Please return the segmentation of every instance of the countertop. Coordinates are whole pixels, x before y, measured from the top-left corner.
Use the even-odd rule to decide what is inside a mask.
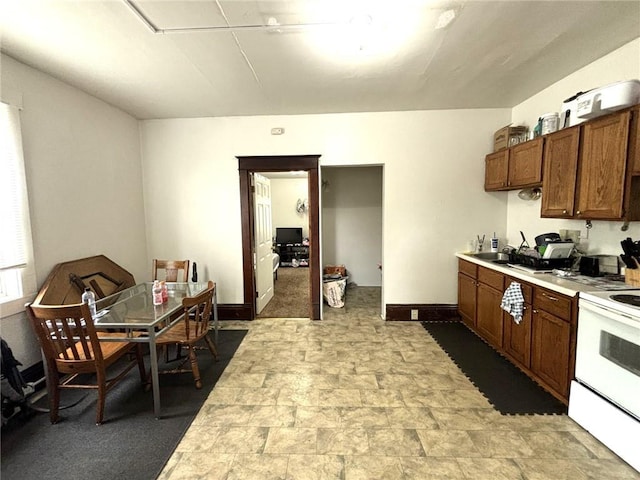
[[[492,261],[479,259],[470,254],[464,253],[457,253],[456,257],[491,269],[538,286],[572,297],[581,292],[605,291],[591,285],[587,285],[573,281],[569,278],[565,278],[559,277],[550,273],[531,273],[503,264],[492,263]]]

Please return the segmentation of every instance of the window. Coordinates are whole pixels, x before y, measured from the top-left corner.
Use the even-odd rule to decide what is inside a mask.
[[[35,292],[35,272],[33,261],[32,243],[21,134],[19,112],[18,108],[0,102],[0,222],[1,226],[0,241],[0,318],[22,311],[25,297]]]

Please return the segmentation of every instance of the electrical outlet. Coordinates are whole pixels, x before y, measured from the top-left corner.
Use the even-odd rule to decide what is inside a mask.
[[[411,312],[411,320],[418,320],[418,313],[419,313],[417,309],[412,309]]]

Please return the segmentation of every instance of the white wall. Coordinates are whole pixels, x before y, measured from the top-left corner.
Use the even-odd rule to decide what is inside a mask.
[[[633,41],[545,89],[513,109],[512,121],[517,124],[534,125],[540,115],[547,112],[560,111],[563,100],[580,91],[584,91],[618,81],[634,79],[640,79],[640,38]],[[640,222],[631,223],[628,232],[621,231],[622,222],[593,221],[591,230],[587,231],[584,221],[540,218],[540,200],[533,202],[526,202],[519,199],[516,192],[502,193],[508,197],[507,241],[516,247],[520,242],[519,230],[523,230],[532,246],[535,235],[548,232],[556,232],[560,229],[582,230],[583,238],[588,234],[588,239],[581,240],[580,248],[592,254],[604,253],[617,255],[621,253],[620,241],[628,236],[636,239],[640,238]]]
[[[298,178],[271,178],[271,192],[273,236],[275,239],[277,227],[302,227],[303,237],[309,238],[309,226],[308,211],[298,212],[296,208],[298,199],[303,200],[308,200],[308,179],[306,175],[304,177]]]
[[[141,188],[142,176],[139,153],[139,136],[137,120],[115,108],[51,77],[2,55],[0,80],[3,101],[22,105],[21,118],[23,145],[30,206],[37,283],[39,288],[57,263],[102,253],[128,270],[138,279],[146,279],[151,269],[146,253],[145,221]],[[11,346],[16,356],[26,367],[41,360],[35,337],[22,313],[1,320],[2,335]]]
[[[324,265],[344,264],[348,270],[349,281],[361,286],[381,286],[382,281],[381,272],[378,267],[382,259],[382,226],[383,214],[382,210],[383,200],[382,190],[383,182],[382,167],[326,167],[322,169],[322,244]],[[410,232],[413,226],[409,224],[408,228]]]
[[[164,255],[169,252],[197,260],[207,269],[204,275],[218,281],[220,303],[239,303],[243,301],[240,208],[237,156],[320,154],[320,166],[384,165],[384,223],[383,227],[384,303],[457,303],[456,252],[464,249],[477,234],[496,232],[505,237],[506,195],[483,192],[484,156],[490,149],[495,126],[508,123],[511,111],[506,109],[489,109],[283,116],[266,116],[155,120],[141,122],[145,202],[149,256]],[[188,187],[191,194],[167,200],[166,192],[173,190],[175,177]],[[272,137],[269,130],[275,125],[285,128],[286,135]]]

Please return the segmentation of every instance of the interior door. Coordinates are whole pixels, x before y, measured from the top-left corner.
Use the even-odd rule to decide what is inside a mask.
[[[270,180],[264,176],[254,173],[254,203],[255,221],[254,230],[255,234],[254,245],[254,264],[256,283],[256,314],[260,313],[273,297],[274,292],[273,271],[272,230],[271,193]]]

